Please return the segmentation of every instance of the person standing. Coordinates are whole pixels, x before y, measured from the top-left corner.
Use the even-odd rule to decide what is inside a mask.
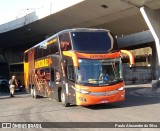
[[[9,86],[10,90],[10,97],[14,97],[15,86],[16,88],[18,85],[18,83],[15,76],[12,76],[11,80],[9,81],[10,87]]]

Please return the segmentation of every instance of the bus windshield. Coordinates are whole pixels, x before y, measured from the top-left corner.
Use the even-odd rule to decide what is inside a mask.
[[[112,50],[113,43],[111,43],[111,39],[108,34],[108,32],[72,32],[71,35],[72,42],[73,46],[73,50],[77,51],[78,52],[86,52],[103,53],[109,51],[111,48]]]
[[[76,80],[77,84],[88,85],[110,85],[115,84],[122,81],[123,80],[122,73],[121,62],[120,58],[117,59],[97,60],[79,59],[79,66],[76,70]]]

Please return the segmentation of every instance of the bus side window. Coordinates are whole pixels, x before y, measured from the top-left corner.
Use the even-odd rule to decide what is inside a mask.
[[[49,68],[46,68],[45,71],[45,79],[46,81],[50,81],[50,72]]]
[[[71,44],[70,36],[69,33],[63,33],[65,34],[60,34],[59,37],[60,45],[61,51],[67,51],[72,49]]]
[[[54,69],[52,67],[51,72],[51,81],[54,81]]]
[[[43,57],[42,51],[44,50],[39,46],[38,47],[38,59]]]
[[[28,62],[28,52],[26,52],[24,56],[24,61],[27,62]]]
[[[36,60],[37,58],[38,60],[38,47],[36,47],[35,50],[34,55]]]
[[[49,46],[47,44],[47,48],[42,50],[43,54],[43,58],[44,57],[49,55]]]
[[[60,55],[59,54],[59,49],[58,42],[57,41],[49,45],[50,50],[50,54]]]
[[[74,69],[73,65],[69,65],[67,68],[68,75],[67,75],[69,80],[73,82],[75,81],[74,70]]]

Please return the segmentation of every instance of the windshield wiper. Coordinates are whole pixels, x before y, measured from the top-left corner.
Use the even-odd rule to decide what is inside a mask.
[[[116,78],[114,79],[109,81],[108,83],[111,84],[115,84],[119,82],[122,82],[124,80],[120,78]]]

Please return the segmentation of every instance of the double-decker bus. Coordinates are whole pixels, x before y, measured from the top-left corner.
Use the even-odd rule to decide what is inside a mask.
[[[108,30],[102,29],[75,28],[62,31],[52,36],[31,48],[25,51],[24,58],[24,79],[26,90],[31,93],[31,97],[37,98],[37,96],[42,96],[47,97],[61,101],[64,106],[69,106],[70,104],[81,105],[85,106],[90,105],[105,103],[116,102],[125,100],[125,95],[124,82],[122,72],[121,52],[119,50],[115,39],[113,35]]]

